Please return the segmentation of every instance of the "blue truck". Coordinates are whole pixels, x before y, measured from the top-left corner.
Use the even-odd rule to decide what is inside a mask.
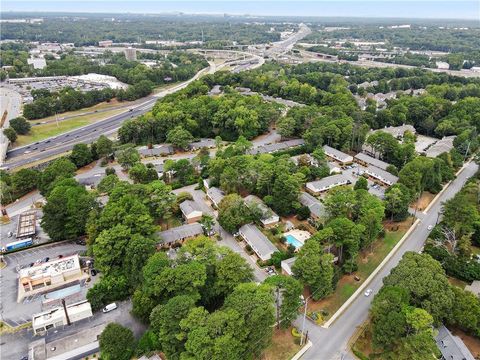
[[[22,248],[27,247],[33,245],[33,241],[32,238],[27,238],[18,241],[12,242],[7,244],[5,248],[6,251],[11,251]]]

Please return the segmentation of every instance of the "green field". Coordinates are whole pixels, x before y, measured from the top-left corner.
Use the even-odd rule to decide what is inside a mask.
[[[19,135],[15,143],[16,147],[27,145],[54,136],[61,134],[66,132],[107,118],[125,111],[124,109],[115,109],[113,110],[80,116],[68,120],[58,121],[58,126],[56,122],[37,125],[32,127],[28,135]],[[47,121],[49,120],[42,119],[42,121]]]

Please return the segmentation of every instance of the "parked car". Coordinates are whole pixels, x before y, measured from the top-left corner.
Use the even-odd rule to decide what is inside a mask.
[[[367,289],[365,293],[363,294],[367,297],[368,297],[372,294],[373,290],[371,289]]]
[[[102,313],[107,313],[116,309],[117,309],[117,307],[116,303],[113,303],[109,304],[105,307],[104,307],[102,311],[104,312]]]
[[[433,225],[429,225],[427,228],[428,231],[429,229],[429,231],[433,229]]]

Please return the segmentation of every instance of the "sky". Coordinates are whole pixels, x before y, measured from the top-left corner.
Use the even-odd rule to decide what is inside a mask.
[[[292,1],[282,0],[276,1],[262,0],[250,1],[226,0],[220,1],[180,0],[174,1],[152,0],[131,1],[121,0],[26,0],[1,0],[1,12],[13,11],[74,12],[129,13],[168,13],[175,12],[211,14],[224,14],[240,15],[247,14],[251,15],[292,16],[312,16],[373,17],[416,18],[465,19],[480,19],[480,0],[473,1],[431,0],[339,0],[335,1],[329,0]]]

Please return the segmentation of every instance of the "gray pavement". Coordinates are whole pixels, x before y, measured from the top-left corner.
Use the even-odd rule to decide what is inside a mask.
[[[43,260],[47,257],[53,259],[61,255],[65,256],[75,254],[85,250],[85,246],[79,245],[73,242],[60,242],[28,249],[3,256],[7,266],[0,271],[0,305],[0,315],[2,320],[12,326],[17,326],[30,321],[33,314],[42,311],[41,297],[37,296],[28,298],[22,303],[17,303],[18,274],[17,270],[39,260]]]
[[[62,328],[58,328],[44,336],[47,343],[71,335],[100,324],[114,322],[118,323],[132,330],[137,338],[146,330],[146,327],[135,319],[130,313],[131,305],[131,301],[124,301],[122,302],[117,302],[118,308],[108,313],[96,312],[92,317]],[[28,344],[32,341],[39,339],[42,336],[34,336],[30,328],[11,334],[2,335],[0,345],[0,353],[2,359],[19,359],[23,356],[27,356],[28,348]]]
[[[333,360],[351,358],[349,354],[348,343],[349,340],[361,324],[367,319],[369,309],[374,296],[365,297],[361,295],[356,298],[348,309],[327,329],[317,326],[307,320],[306,324],[306,328],[313,345],[302,357],[302,359],[311,360]],[[428,226],[436,223],[438,214],[442,207],[442,203],[453,197],[462,187],[469,178],[474,175],[478,169],[478,165],[472,162],[468,164],[458,176],[443,193],[439,198],[424,216],[420,223],[398,250],[379,272],[367,287],[373,289],[373,295],[377,293],[382,286],[383,280],[398,263],[406,251],[421,251],[425,241],[429,235]],[[302,325],[302,318],[300,315],[295,323],[300,329]]]

